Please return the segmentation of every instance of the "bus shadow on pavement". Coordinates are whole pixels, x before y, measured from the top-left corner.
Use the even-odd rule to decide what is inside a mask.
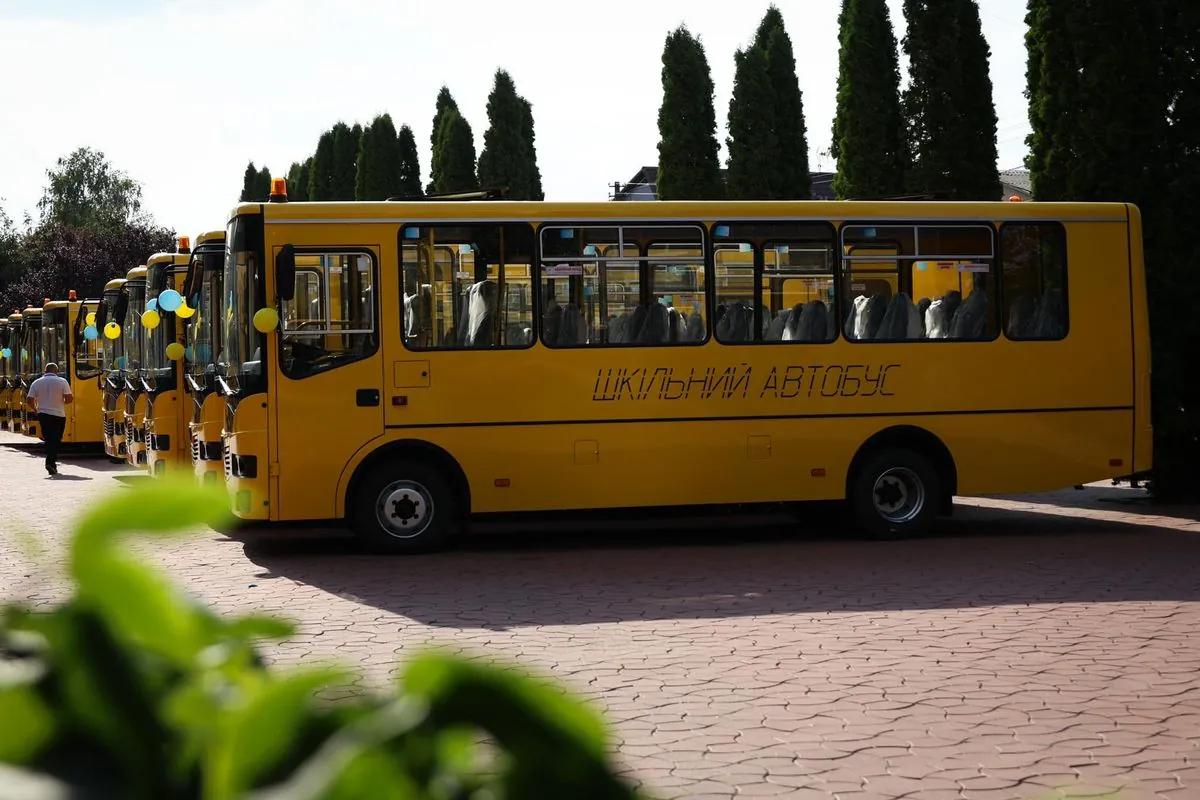
[[[782,614],[947,609],[1009,605],[1200,600],[1193,564],[1200,563],[1200,531],[1024,510],[965,505],[930,538],[896,542],[874,542],[848,538],[837,516],[681,520],[665,528],[629,521],[623,527],[561,522],[552,529],[482,525],[454,551],[424,556],[385,558],[361,553],[349,537],[301,539],[243,533],[246,557],[270,575],[283,577],[433,626],[501,629],[521,626],[588,624],[639,619],[699,619]]]

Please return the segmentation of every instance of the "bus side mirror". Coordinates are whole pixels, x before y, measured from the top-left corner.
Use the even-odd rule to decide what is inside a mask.
[[[96,311],[96,322],[95,326],[98,331],[102,331],[107,321],[108,315],[108,304],[104,302],[101,302]]]
[[[295,292],[295,281],[296,263],[294,247],[288,243],[282,247],[275,258],[275,268],[276,288],[278,299],[285,302],[293,300]]]
[[[119,295],[115,304],[114,313],[114,320],[119,325],[123,325],[128,307],[128,296],[123,292]]]

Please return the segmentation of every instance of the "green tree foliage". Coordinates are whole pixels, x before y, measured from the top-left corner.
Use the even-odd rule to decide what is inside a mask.
[[[257,195],[264,202],[268,200],[271,192],[272,176],[268,167],[264,165],[258,173],[256,185]]]
[[[393,121],[388,113],[376,117],[368,127],[363,131],[357,168],[357,181],[356,198],[360,200],[383,200],[401,194],[402,164],[400,142]]]
[[[1161,499],[1196,499],[1195,465],[1200,459],[1200,383],[1194,379],[1194,343],[1200,340],[1200,286],[1194,276],[1200,253],[1190,229],[1191,209],[1200,185],[1200,113],[1200,11],[1189,0],[1150,0],[1134,5],[1111,2],[1074,3],[1067,0],[1031,0],[1027,17],[1028,85],[1031,129],[1029,166],[1036,200],[1131,201],[1142,213],[1152,340],[1152,407],[1155,440],[1153,490]]]
[[[907,157],[899,90],[900,78],[896,40],[885,0],[843,0],[839,21],[839,73],[837,85],[837,106],[832,134],[831,153],[838,162],[833,187],[839,197],[846,198],[896,195],[903,192]]]
[[[774,131],[779,147],[779,159],[777,167],[778,183],[775,196],[779,199],[809,199],[811,195],[811,178],[808,156],[807,131],[792,42],[786,31],[782,15],[776,6],[771,5],[765,15],[756,34],[755,45],[766,51],[768,77],[772,89]]]
[[[133,224],[145,224],[148,220],[142,213],[142,192],[140,184],[110,164],[102,152],[88,148],[79,148],[64,158],[58,159],[54,168],[47,171],[48,183],[38,204],[41,222],[83,228],[106,229]]]
[[[438,165],[436,192],[442,194],[476,190],[478,186],[476,175],[476,151],[471,127],[455,108],[449,108],[442,116],[434,151]]]
[[[667,36],[662,56],[663,99],[658,116],[659,131],[657,189],[659,199],[718,199],[724,196],[724,187],[719,164],[719,147],[716,136],[716,119],[713,104],[714,89],[709,67],[703,46],[683,25]]]
[[[480,186],[488,188],[507,187],[510,200],[543,200],[533,138],[533,126],[531,104],[518,94],[511,76],[505,70],[497,70],[487,106],[489,126],[484,135],[484,147],[479,157],[478,170]]]
[[[357,124],[351,127],[340,121],[333,126],[333,156],[331,172],[331,181],[334,200],[345,201],[354,200],[356,191],[357,173],[356,165],[362,134],[362,126]]]
[[[400,172],[397,195],[406,198],[417,198],[423,195],[420,174],[420,163],[414,133],[408,125],[402,125],[398,135],[398,144],[400,159]]]
[[[458,107],[447,86],[442,86],[437,97],[435,114],[433,120],[430,143],[432,152],[431,163],[430,182],[426,191],[431,194],[436,193],[440,172],[440,160],[438,150],[438,139],[444,117],[451,110],[458,112]]]
[[[312,201],[330,201],[335,199],[333,180],[334,150],[334,134],[332,130],[322,134],[318,142],[309,173],[309,180],[308,199]]]
[[[778,198],[781,186],[780,157],[781,150],[777,136],[775,120],[776,113],[765,49],[752,45],[745,51],[739,50],[735,55],[735,69],[734,86],[729,108],[727,145],[728,157],[727,190],[732,199],[771,199]]]
[[[996,137],[997,119],[989,70],[990,49],[983,35],[977,0],[905,0],[903,7],[908,27],[902,46],[908,58],[910,84],[903,97],[911,163],[906,178],[908,192],[948,191],[961,200],[998,200],[1001,195]]]
[[[639,794],[615,774],[603,721],[589,709],[552,686],[513,669],[430,653],[413,659],[390,690],[332,702],[316,697],[321,690],[348,688],[354,674],[334,665],[278,672],[265,666],[258,643],[293,636],[294,626],[266,615],[221,616],[186,595],[163,575],[133,557],[120,540],[136,530],[162,535],[227,520],[225,492],[181,478],[164,478],[123,491],[88,509],[75,529],[64,558],[74,593],[53,609],[7,606],[0,617],[0,715],[0,793],[10,797],[119,797],[134,800],[283,800],[406,798],[433,800],[476,797],[634,800]],[[493,743],[495,758],[485,759],[479,733]]]
[[[287,180],[289,200],[293,202],[302,202],[308,200],[309,178],[312,162],[311,157],[302,162],[293,162],[287,174]]]
[[[244,174],[242,191],[239,197],[239,202],[253,202],[257,199],[258,179],[259,173],[252,160],[248,164]]]

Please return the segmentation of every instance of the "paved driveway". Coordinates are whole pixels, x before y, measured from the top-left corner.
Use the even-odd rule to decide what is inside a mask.
[[[1160,509],[1137,501],[1140,491],[1096,485],[1047,496],[964,500],[936,539],[885,544],[841,540],[829,521],[739,517],[585,528],[578,525],[484,530],[457,552],[404,560],[361,556],[345,540],[257,537],[241,544],[206,530],[187,540],[138,544],[189,588],[222,610],[272,609],[300,622],[301,635],[269,652],[280,663],[332,658],[360,666],[364,685],[378,684],[413,650],[428,645],[511,658],[560,680],[603,707],[628,773],[659,797],[942,798],[1052,798],[1071,787],[1090,797],[1200,799],[1200,524],[1196,510]],[[1,518],[55,546],[81,502],[141,477],[100,460],[71,460],[51,483],[35,455],[10,445],[19,439],[0,433]],[[0,553],[0,584],[5,595],[49,603],[60,595],[54,580],[13,547]]]

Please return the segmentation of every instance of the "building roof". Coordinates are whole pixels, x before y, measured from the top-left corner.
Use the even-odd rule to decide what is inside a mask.
[[[638,171],[629,181],[623,184],[614,184],[613,200],[627,200],[633,195],[638,187],[644,187],[657,198],[657,166],[643,166]],[[811,172],[812,186],[812,200],[831,200],[835,199],[832,187],[834,172]],[[722,168],[720,172],[723,180],[727,178],[727,170]]]

